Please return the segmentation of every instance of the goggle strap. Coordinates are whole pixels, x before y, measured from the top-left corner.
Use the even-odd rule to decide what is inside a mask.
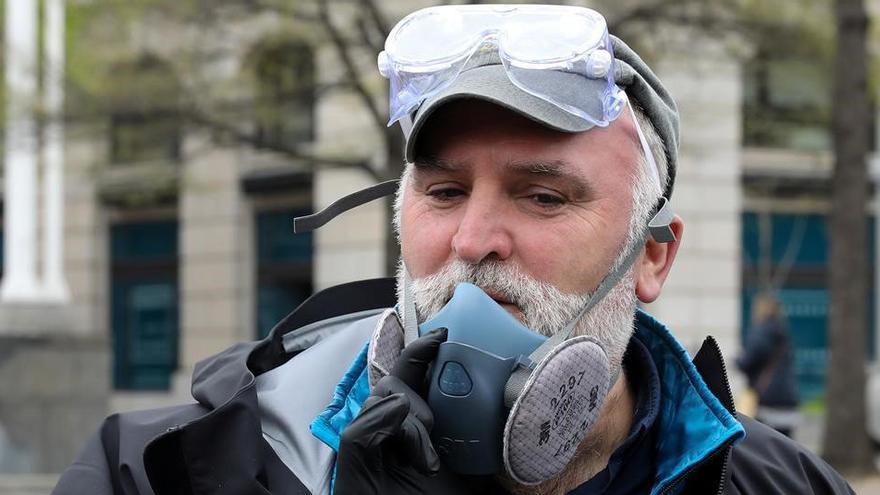
[[[656,184],[662,193],[663,190],[663,186],[660,182],[658,167],[655,159],[637,118],[632,104],[627,97],[627,105],[629,108],[632,119],[637,132],[641,147],[647,163],[650,173],[655,184]]]
[[[394,194],[397,190],[399,183],[399,179],[394,179],[377,184],[360,190],[339,199],[319,212],[309,215],[294,218],[294,233],[301,233],[315,230],[326,224],[337,216],[349,210],[378,199]]]
[[[408,140],[412,130],[413,124],[412,113],[410,113],[405,115],[399,119],[400,126],[404,136],[404,140]]]

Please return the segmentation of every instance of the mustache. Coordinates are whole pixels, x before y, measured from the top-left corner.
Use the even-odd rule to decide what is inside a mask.
[[[482,262],[478,264],[468,264],[459,260],[455,260],[446,265],[439,271],[429,276],[413,281],[418,285],[432,285],[446,303],[451,298],[457,285],[461,283],[470,283],[479,287],[484,291],[515,305],[522,307],[528,303],[524,297],[522,286],[530,286],[529,292],[544,291],[543,283],[535,280],[522,272],[515,266],[492,260]]]
[[[523,314],[523,323],[530,328],[543,334],[549,335],[560,329],[573,318],[588,299],[588,295],[580,295],[563,292],[550,283],[537,280],[521,270],[515,265],[494,260],[487,260],[477,264],[469,264],[459,260],[453,260],[433,274],[411,281],[419,321],[423,321],[437,313],[451,298],[457,285],[461,283],[470,283],[480,288],[495,298],[515,305]]]

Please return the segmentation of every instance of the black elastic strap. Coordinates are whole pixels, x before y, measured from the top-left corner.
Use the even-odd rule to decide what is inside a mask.
[[[324,225],[340,214],[354,208],[383,197],[393,194],[397,191],[399,180],[395,179],[380,183],[360,190],[341,198],[319,212],[294,219],[294,232],[297,233],[312,231]]]

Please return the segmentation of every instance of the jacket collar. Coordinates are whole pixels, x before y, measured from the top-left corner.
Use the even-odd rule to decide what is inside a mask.
[[[185,424],[173,426],[145,446],[144,463],[152,488],[158,495],[187,493],[228,495],[269,493],[266,469],[267,447],[263,439],[254,376],[281,365],[296,354],[285,352],[282,339],[284,335],[310,323],[339,315],[392,306],[395,302],[394,279],[384,278],[356,282],[333,287],[315,294],[275,326],[268,336],[261,341],[238,344],[196,364],[193,374],[192,395],[207,410],[206,414]]]
[[[262,437],[254,377],[289,360],[293,355],[285,352],[282,339],[284,335],[304,325],[341,314],[393,306],[395,299],[393,278],[362,281],[335,287],[317,293],[279,323],[264,340],[237,345],[196,365],[193,375],[193,396],[208,412],[200,418],[182,425],[175,425],[149,443],[144,451],[144,462],[152,487],[157,494],[174,493],[225,494],[268,493],[265,467],[267,455]],[[645,313],[637,314],[637,334],[655,358],[671,358],[674,367],[681,370],[695,388],[686,397],[704,417],[709,422],[714,415],[726,433],[703,445],[706,455],[683,466],[688,473],[723,448],[743,436],[742,426],[732,417],[733,403],[716,344],[710,338],[692,363],[685,352],[664,326]],[[687,430],[674,432],[669,423],[665,432],[671,439],[683,438],[685,442],[698,441],[700,437]],[[673,370],[658,365],[662,385],[665,373]],[[677,476],[664,480],[664,486],[675,485]]]
[[[679,486],[686,479],[690,490],[695,471],[700,470],[703,483],[707,483],[715,489],[723,484],[723,467],[730,446],[744,438],[745,430],[736,418],[722,357],[716,342],[709,336],[693,361],[665,326],[646,313],[639,311],[636,316],[636,336],[648,349],[654,359],[661,379],[662,401],[658,423],[658,452],[657,480],[651,493],[666,493]]]

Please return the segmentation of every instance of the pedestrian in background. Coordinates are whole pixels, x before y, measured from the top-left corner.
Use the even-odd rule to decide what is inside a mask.
[[[745,342],[743,352],[736,360],[737,366],[747,375],[749,387],[753,390],[757,400],[756,419],[790,437],[799,421],[798,404],[799,400],[794,368],[794,355],[788,326],[778,300],[772,293],[763,293],[755,296],[752,308],[752,325]]]

